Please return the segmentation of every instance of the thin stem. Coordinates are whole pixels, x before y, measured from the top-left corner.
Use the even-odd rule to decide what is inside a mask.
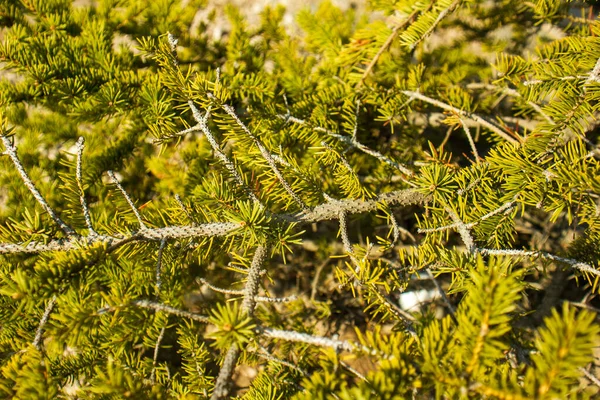
[[[41,350],[41,342],[44,329],[47,322],[56,302],[56,296],[53,296],[49,301],[41,318],[32,344],[36,349]]]
[[[76,176],[76,180],[80,193],[80,201],[86,225],[91,235],[97,235],[97,233],[94,229],[92,225],[89,208],[85,199],[85,194],[82,182],[82,155],[84,148],[84,138],[80,137],[76,143],[77,153]]]
[[[155,380],[156,369],[160,345],[164,337],[165,332],[167,327],[163,327],[161,330],[154,349],[153,362],[153,367],[150,380],[154,384],[156,383]]]
[[[600,271],[595,268],[591,265],[574,259],[566,258],[554,255],[553,254],[541,251],[532,251],[513,249],[494,249],[478,248],[475,250],[482,254],[487,255],[498,255],[517,256],[538,257],[567,264],[573,268],[585,273],[589,273],[593,275],[600,276]]]
[[[305,376],[309,376],[309,374],[305,371],[292,363],[289,362],[278,358],[269,353],[267,349],[262,346],[259,347],[260,351],[257,356],[259,356],[266,359],[266,360],[278,363],[298,372],[302,375]]]
[[[294,331],[288,331],[269,328],[261,328],[261,334],[272,339],[279,339],[294,342],[299,342],[313,345],[321,347],[326,347],[335,349],[337,351],[343,351],[352,352],[357,349],[350,342],[302,333]]]
[[[366,382],[369,382],[366,377],[348,364],[342,361],[339,361],[340,365],[347,370],[360,379]]]
[[[155,144],[161,144],[167,140],[168,139],[173,139],[175,138],[184,136],[188,134],[196,132],[201,132],[202,134],[202,131],[199,126],[196,125],[189,128],[170,134],[166,134],[166,135],[159,138],[154,139],[153,142]]]
[[[455,313],[455,309],[454,307],[448,298],[445,292],[431,271],[430,268],[426,268],[425,271],[429,278],[434,284],[438,292],[446,305],[447,308],[455,322],[456,322]]]
[[[161,240],[157,255],[156,270],[155,274],[156,284],[156,293],[158,294],[160,291],[162,283],[161,272],[162,268],[162,264],[163,252],[166,245],[166,240],[164,239],[162,240]]]
[[[357,142],[358,124],[358,119],[360,110],[360,106],[361,104],[360,100],[356,100],[356,106],[354,118],[354,126],[351,138],[353,142]]]
[[[593,383],[597,386],[600,387],[600,381],[599,379],[584,368],[580,366],[579,370]]]
[[[37,201],[63,231],[67,236],[77,236],[76,231],[64,222],[50,206],[37,189],[25,170],[17,154],[15,146],[11,142],[9,138],[2,134],[0,137],[5,147],[5,151],[4,153],[8,155],[19,173],[25,185]]]
[[[142,219],[141,215],[138,210],[133,201],[125,190],[120,183],[113,171],[109,170],[110,171],[106,171],[113,182],[121,192],[132,210],[138,221],[141,230],[146,230],[147,228]]]
[[[231,295],[243,295],[245,291],[241,290],[236,290],[228,289],[217,287],[213,285],[206,280],[202,278],[198,278],[197,280],[212,290],[219,293]]]
[[[174,197],[179,206],[186,215],[187,216],[189,220],[193,222],[193,220],[192,216],[185,205],[183,203],[180,196],[177,194],[176,193]]]
[[[514,144],[518,144],[520,140],[515,139],[495,125],[489,122],[479,115],[462,110],[437,100],[433,99],[415,91],[402,91],[402,93],[410,97],[413,97],[443,109],[457,114],[472,120],[486,127],[507,141]]]
[[[467,88],[476,89],[480,88],[484,89],[493,90],[499,90],[503,93],[509,96],[522,98],[521,94],[517,90],[509,88],[498,87],[494,85],[481,83],[472,83],[467,85]],[[546,114],[538,104],[532,101],[528,100],[527,103],[529,105],[548,122],[554,125],[555,123],[553,119]]]
[[[473,155],[474,155],[476,162],[477,163],[479,163],[480,158],[472,136],[468,127],[465,122],[461,119],[462,127],[466,135],[472,150]]]
[[[494,210],[484,215],[476,221],[468,223],[465,223],[461,221],[452,224],[434,228],[418,229],[418,233],[429,233],[438,232],[446,230],[459,228],[462,224],[468,229],[473,228],[481,222],[494,216],[500,213],[504,212],[513,208],[517,201],[512,201],[506,203]]]
[[[163,312],[181,317],[187,318],[203,323],[209,323],[210,321],[209,317],[196,314],[183,310],[178,309],[164,304],[147,300],[136,300],[132,302],[132,304],[139,307]]]
[[[198,278],[198,281],[205,285],[210,289],[216,292],[224,294],[231,295],[243,296],[245,292],[242,290],[235,290],[222,288],[215,286],[211,284],[206,280],[202,278]],[[270,303],[280,303],[293,301],[297,299],[298,297],[294,295],[286,297],[278,298],[259,296],[255,296],[254,298],[257,303],[263,302]]]

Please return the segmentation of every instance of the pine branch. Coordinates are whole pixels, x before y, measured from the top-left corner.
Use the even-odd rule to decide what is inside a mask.
[[[359,281],[359,279],[355,278],[355,284],[360,286],[377,297],[377,298],[387,309],[390,312],[399,319],[405,320],[411,322],[411,323],[416,321],[414,317],[407,312],[398,307],[395,302],[390,299],[389,296],[382,294],[378,287],[373,284],[365,284]],[[359,274],[362,268],[361,264],[357,258],[354,251],[348,235],[348,228],[347,224],[346,213],[341,212],[339,216],[340,228],[340,233],[345,251],[351,259],[355,266],[354,273]],[[414,331],[409,327],[409,331],[414,334]],[[368,251],[366,257],[368,256]]]
[[[221,149],[214,136],[208,127],[207,122],[210,112],[210,107],[204,116],[202,116],[194,104],[192,100],[188,100],[188,104],[197,123],[201,131],[202,131],[209,142],[216,156],[219,160],[226,168],[234,179],[237,185],[240,186],[253,202],[260,205],[262,209],[264,206],[261,202],[245,183],[236,168],[234,164]]]
[[[241,228],[240,224],[229,222],[214,222],[210,223],[178,226],[169,226],[161,228],[146,228],[127,236],[119,237],[100,235],[67,239],[56,239],[45,242],[30,241],[23,244],[7,243],[0,243],[0,254],[19,253],[37,253],[53,251],[68,251],[76,249],[82,246],[87,246],[99,243],[107,243],[113,248],[117,248],[125,244],[138,241],[156,241],[202,237],[226,236]],[[370,200],[354,200],[348,199],[332,201],[295,214],[272,214],[273,219],[287,222],[304,223],[310,223],[328,220],[338,219],[340,212],[352,214],[376,211],[380,203],[384,202],[390,205],[399,205],[404,206],[428,202],[428,197],[412,189],[407,189],[382,194]]]
[[[295,214],[290,221],[302,222],[306,223],[338,219],[341,211],[349,214],[353,214],[373,211],[377,210],[378,204],[386,202],[389,205],[400,205],[405,206],[415,204],[421,204],[427,202],[430,198],[415,190],[408,189],[385,193],[368,200],[352,200],[348,199],[342,200],[332,200],[326,203],[316,206],[308,211]],[[283,219],[288,220],[285,216]]]
[[[233,118],[238,125],[253,142],[274,173],[284,189],[292,198],[301,209],[307,209],[307,207],[300,197],[294,192],[279,170],[274,159],[264,145],[246,126],[239,118],[231,106],[222,103],[222,107],[231,118]]]
[[[252,316],[256,305],[256,301],[255,296],[258,294],[260,274],[264,263],[268,255],[269,247],[265,245],[259,245],[256,250],[251,264],[249,270],[244,289],[244,297],[242,303],[242,309],[248,316]],[[229,348],[225,357],[223,364],[216,380],[214,390],[210,400],[218,400],[227,397],[231,380],[240,352],[239,347],[237,343],[233,343]]]
[[[357,85],[357,89],[361,87],[366,79],[370,74],[382,55],[387,51],[397,36],[399,31],[403,29],[408,25],[413,22],[420,10],[416,9],[401,23],[396,26],[376,54],[367,67],[360,80]]]
[[[413,43],[409,47],[411,51],[415,49],[418,44],[425,39],[432,33],[442,20],[448,16],[459,4],[462,0],[455,0],[450,6],[441,11],[435,21],[419,39]]]
[[[63,221],[49,205],[42,195],[41,195],[28,175],[18,157],[15,146],[11,142],[9,138],[3,133],[0,136],[5,148],[4,154],[7,154],[15,166],[21,177],[25,185],[37,201],[63,231],[68,236],[78,236],[77,232]]]
[[[289,115],[278,115],[278,117],[287,121],[302,125],[310,126],[314,131],[325,133],[330,136],[339,140],[348,146],[359,150],[374,157],[396,169],[408,176],[411,177],[415,174],[405,166],[391,159],[376,151],[371,149],[355,140],[349,137],[338,134],[328,129],[316,126],[312,126],[302,119]]]

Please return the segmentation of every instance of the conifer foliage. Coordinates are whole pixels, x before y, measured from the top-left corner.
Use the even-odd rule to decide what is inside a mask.
[[[595,304],[600,274],[600,134],[596,120],[600,110],[600,26],[592,3],[551,0],[371,0],[365,10],[339,9],[327,1],[295,16],[300,33],[286,28],[282,6],[263,9],[258,24],[249,25],[238,8],[226,7],[229,26],[222,37],[208,35],[211,22],[198,22],[197,14],[210,0],[99,0],[86,3],[63,0],[0,0],[0,115],[0,398],[131,399],[253,399],[480,398],[521,399],[592,398],[600,393],[593,353],[600,339]],[[426,289],[438,298],[418,308],[404,307],[400,297]]]

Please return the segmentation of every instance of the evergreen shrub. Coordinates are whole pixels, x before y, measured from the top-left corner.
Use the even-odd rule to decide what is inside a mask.
[[[215,12],[200,20],[198,12],[211,4],[204,0],[93,0],[1,0],[0,93],[0,397],[20,399],[223,399],[356,399],[455,398],[538,399],[592,398],[600,394],[593,364],[598,344],[597,293],[600,274],[600,148],[598,122],[600,91],[600,25],[594,3],[551,0],[371,0],[368,5],[341,10],[327,1],[299,13],[292,28],[282,7],[264,8],[256,25],[247,23],[240,9],[224,7],[229,22],[221,36],[214,34]],[[407,298],[421,294],[431,299],[418,307],[403,306]]]

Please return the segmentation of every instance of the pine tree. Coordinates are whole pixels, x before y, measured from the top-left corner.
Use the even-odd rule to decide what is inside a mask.
[[[297,14],[298,35],[285,28],[283,7],[264,8],[258,26],[248,25],[240,9],[226,7],[229,29],[221,39],[208,36],[208,22],[197,23],[196,14],[208,1],[99,0],[83,5],[66,0],[0,0],[1,47],[0,117],[0,397],[5,398],[261,399],[466,398],[531,399],[593,398],[600,393],[593,353],[600,337],[595,302],[600,274],[600,131],[595,120],[600,111],[600,27],[592,1],[371,0],[366,13],[339,9],[327,1]],[[402,308],[399,298],[420,288],[436,291],[437,299],[419,310]],[[243,365],[257,375],[243,384]]]

